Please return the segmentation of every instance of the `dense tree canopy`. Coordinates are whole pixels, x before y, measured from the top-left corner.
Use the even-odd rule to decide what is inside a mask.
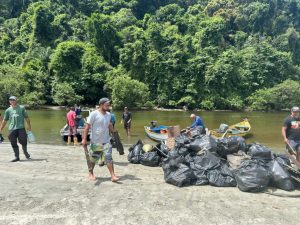
[[[215,109],[233,109],[238,110],[248,108],[257,110],[289,108],[289,103],[300,104],[300,95],[292,90],[300,87],[300,0],[136,0],[2,0],[0,4],[0,105],[6,105],[7,95],[19,95],[23,103],[31,105],[50,104],[95,104],[100,97],[105,96],[111,97],[117,108],[128,104],[134,107],[153,106],[172,107],[176,108],[186,106],[190,108]]]

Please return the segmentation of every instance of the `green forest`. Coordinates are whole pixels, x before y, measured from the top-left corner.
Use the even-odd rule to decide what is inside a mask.
[[[241,110],[279,110],[300,104],[300,0],[135,0],[1,0],[0,7],[0,105],[7,106],[8,95],[16,95],[24,105],[37,106],[45,104],[56,105],[70,105],[75,103],[90,105],[95,105],[100,98],[105,96],[112,99],[114,107],[120,108],[126,105],[133,108],[153,107],[201,109],[209,110],[218,109]]]

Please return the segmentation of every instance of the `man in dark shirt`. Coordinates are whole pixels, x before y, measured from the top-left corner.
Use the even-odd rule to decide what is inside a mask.
[[[122,115],[122,118],[121,123],[125,124],[124,125],[124,128],[126,132],[127,136],[130,136],[130,132],[131,124],[132,119],[131,112],[129,112],[127,106],[126,108],[125,106],[124,111]]]
[[[297,161],[299,161],[300,163],[300,122],[299,111],[300,111],[299,107],[295,107],[297,106],[291,108],[291,115],[287,117],[284,121],[284,123],[282,129],[282,135],[286,144],[288,144],[296,151],[297,155]]]

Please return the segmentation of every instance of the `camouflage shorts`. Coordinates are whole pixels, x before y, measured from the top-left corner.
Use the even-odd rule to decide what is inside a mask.
[[[105,143],[107,144],[92,144],[90,145],[89,154],[91,162],[97,164],[104,162],[107,164],[108,164],[112,163],[113,159],[112,158],[112,147],[110,143]]]

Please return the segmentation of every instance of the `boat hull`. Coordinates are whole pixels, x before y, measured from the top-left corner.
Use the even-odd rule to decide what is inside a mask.
[[[151,139],[158,142],[165,141],[167,140],[168,136],[168,134],[166,133],[160,133],[152,132],[149,126],[144,126],[144,129],[147,136]]]
[[[60,134],[61,136],[63,141],[67,142],[68,138],[68,126],[66,125],[60,130]],[[84,132],[84,127],[78,127],[77,130],[77,139],[79,142],[82,141],[82,136]],[[87,137],[87,141],[91,140],[90,139],[90,130]],[[71,141],[73,142],[74,135],[71,135]]]
[[[216,138],[226,138],[234,136],[237,136],[246,138],[250,136],[251,136],[250,129],[251,131],[251,126],[248,120],[245,120],[241,122],[230,126],[229,127],[227,131],[222,133],[223,132],[219,132],[218,129],[210,130],[210,135]]]

